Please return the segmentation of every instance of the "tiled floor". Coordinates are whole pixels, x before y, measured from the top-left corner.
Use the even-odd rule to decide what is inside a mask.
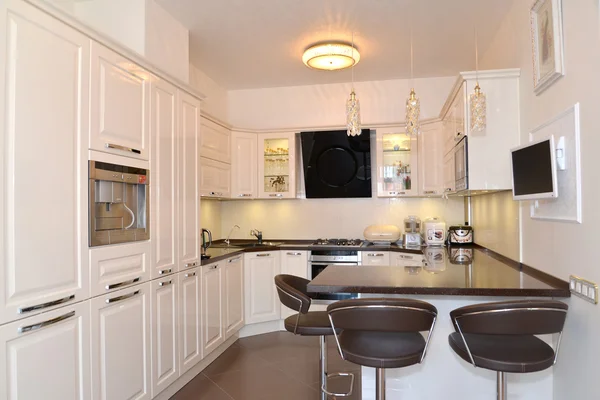
[[[240,339],[175,395],[170,400],[319,400],[319,346],[317,337],[300,337],[287,332],[277,332]],[[328,340],[328,372],[349,371],[355,373],[354,394],[343,399],[361,400],[360,367],[342,360],[335,349],[335,341],[331,336]],[[334,378],[329,381],[329,389],[335,391],[344,391],[349,382],[343,378]]]

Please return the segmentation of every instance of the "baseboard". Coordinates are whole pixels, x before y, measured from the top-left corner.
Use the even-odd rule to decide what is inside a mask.
[[[283,320],[275,320],[277,321],[272,321],[248,325],[242,328],[239,332],[239,337],[242,338],[257,335],[279,331],[285,330],[283,324]]]

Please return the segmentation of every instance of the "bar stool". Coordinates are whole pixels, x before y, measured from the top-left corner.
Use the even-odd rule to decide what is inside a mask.
[[[437,309],[429,303],[417,300],[407,299],[370,298],[364,299],[343,300],[328,306],[327,310],[340,355],[343,359],[359,365],[376,368],[376,400],[385,400],[385,369],[405,367],[423,362],[437,317]],[[427,340],[420,332],[428,331]]]
[[[456,354],[474,366],[497,372],[497,400],[507,400],[507,390],[506,373],[527,373],[545,370],[556,363],[560,342],[568,308],[567,304],[557,301],[539,301],[513,301],[489,303],[468,306],[453,310],[450,314],[456,332],[449,334],[449,344]],[[548,344],[534,335],[559,333],[556,351]]]
[[[354,374],[350,373],[340,372],[328,374],[327,369],[327,346],[326,337],[334,334],[334,330],[331,327],[327,312],[308,312],[311,304],[311,299],[307,291],[308,280],[297,276],[281,274],[275,277],[275,283],[281,303],[299,313],[285,319],[284,324],[286,330],[295,334],[303,336],[319,336],[320,348],[320,368],[321,400],[327,400],[327,395],[339,397],[346,397],[352,395],[354,383]],[[327,391],[327,378],[337,376],[350,377],[350,390],[346,393],[334,393]]]

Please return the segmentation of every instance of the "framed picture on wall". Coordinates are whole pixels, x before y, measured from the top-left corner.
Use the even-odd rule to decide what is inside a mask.
[[[557,80],[564,75],[563,33],[562,12],[562,0],[536,0],[531,10],[531,30],[533,51],[534,85],[534,91],[538,95],[548,88]]]

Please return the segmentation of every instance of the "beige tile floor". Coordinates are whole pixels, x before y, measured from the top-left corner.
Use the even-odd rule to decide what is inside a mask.
[[[170,399],[173,400],[319,400],[319,346],[317,337],[300,337],[287,332],[277,332],[240,339],[183,388]],[[334,338],[328,339],[328,372],[350,371],[356,375],[352,396],[342,399],[361,400],[360,367],[341,359],[336,351]],[[330,379],[329,389],[335,391],[345,391],[348,381],[340,379]]]

